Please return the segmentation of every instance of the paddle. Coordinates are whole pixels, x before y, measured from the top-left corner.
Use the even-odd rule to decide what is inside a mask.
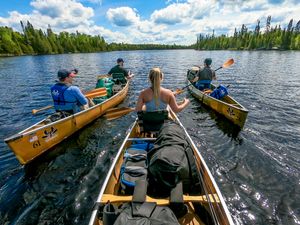
[[[223,68],[227,68],[231,66],[234,62],[233,58],[229,59],[221,66],[214,71],[216,71]],[[177,89],[174,93],[173,91],[174,95],[180,94],[184,92],[184,88],[185,89],[190,86],[194,84],[194,81],[193,83],[191,82],[190,84],[180,89]]]
[[[53,105],[50,105],[46,106],[42,108],[38,109],[34,109],[32,110],[32,114],[35,114],[41,111],[49,109],[53,107]]]
[[[125,115],[135,110],[135,108],[126,107],[123,107],[119,108],[112,108],[106,111],[106,114],[104,116],[107,120],[111,120],[116,119],[123,116],[124,115]]]
[[[105,96],[107,95],[106,88],[96,88],[98,89],[94,89],[90,91],[88,91],[85,93],[85,97],[89,99],[92,98]],[[46,106],[39,109],[33,109],[32,112],[33,115],[41,111],[49,109],[55,107],[52,105],[48,105],[50,106]]]

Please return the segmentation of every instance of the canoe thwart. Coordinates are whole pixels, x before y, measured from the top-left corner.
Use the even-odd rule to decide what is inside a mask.
[[[158,138],[130,138],[126,139],[129,141],[154,141]]]
[[[111,203],[122,202],[128,202],[132,201],[132,196],[121,196],[110,194],[103,194],[101,201],[101,203],[107,203],[109,200]],[[193,202],[208,203],[206,195],[194,196],[187,195],[183,195],[183,201],[186,202]],[[158,206],[159,205],[169,205],[170,202],[168,198],[160,199],[153,198],[147,195],[146,198],[146,202],[156,202]],[[214,195],[209,194],[210,202],[215,203],[220,203],[220,201],[217,195],[218,194],[212,194]]]

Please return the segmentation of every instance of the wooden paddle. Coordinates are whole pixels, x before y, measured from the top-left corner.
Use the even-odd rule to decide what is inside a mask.
[[[104,116],[107,120],[111,120],[116,119],[133,111],[135,111],[135,108],[126,107],[123,107],[119,108],[112,108],[106,111],[106,114]]]
[[[107,95],[106,88],[96,88],[98,89],[94,89],[90,91],[88,91],[85,93],[85,97],[89,99],[97,97],[102,97]],[[49,109],[54,107],[53,105],[50,105],[43,107],[39,109],[33,109],[32,112],[33,115],[41,111]]]
[[[214,71],[216,71],[223,68],[227,68],[231,66],[234,62],[233,58],[229,59],[221,66]],[[184,88],[185,89],[190,86],[194,84],[195,83],[192,83],[180,89],[178,89],[172,93],[174,93],[174,95],[180,94],[184,92]]]

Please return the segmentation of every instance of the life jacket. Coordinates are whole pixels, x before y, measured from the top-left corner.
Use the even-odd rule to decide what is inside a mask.
[[[69,87],[70,86],[60,83],[56,83],[55,85],[51,87],[51,93],[54,103],[54,105],[65,105],[67,103],[74,103],[72,102],[66,102],[64,98],[64,93]]]
[[[198,72],[199,81],[206,80],[210,80],[210,82],[213,78],[213,72],[211,68],[205,67],[203,69]]]

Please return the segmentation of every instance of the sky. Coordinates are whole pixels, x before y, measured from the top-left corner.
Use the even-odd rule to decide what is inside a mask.
[[[271,26],[279,25],[283,28],[287,26],[288,22],[292,19],[294,20],[294,26],[300,19],[300,0],[175,0],[126,0],[122,1],[112,0],[0,0],[0,26],[6,26],[11,27],[16,31],[21,32],[20,20],[26,23],[28,20],[35,28],[45,30],[50,25],[53,32],[57,33],[64,31],[73,33],[77,31],[81,33],[93,35],[100,35],[108,42],[143,44],[176,44],[189,45],[195,43],[199,34],[212,34],[214,30],[215,35],[232,35],[235,28],[240,29],[243,23],[248,29],[253,30],[257,23],[257,19],[261,21],[262,32],[266,23],[267,16],[272,16]]]

